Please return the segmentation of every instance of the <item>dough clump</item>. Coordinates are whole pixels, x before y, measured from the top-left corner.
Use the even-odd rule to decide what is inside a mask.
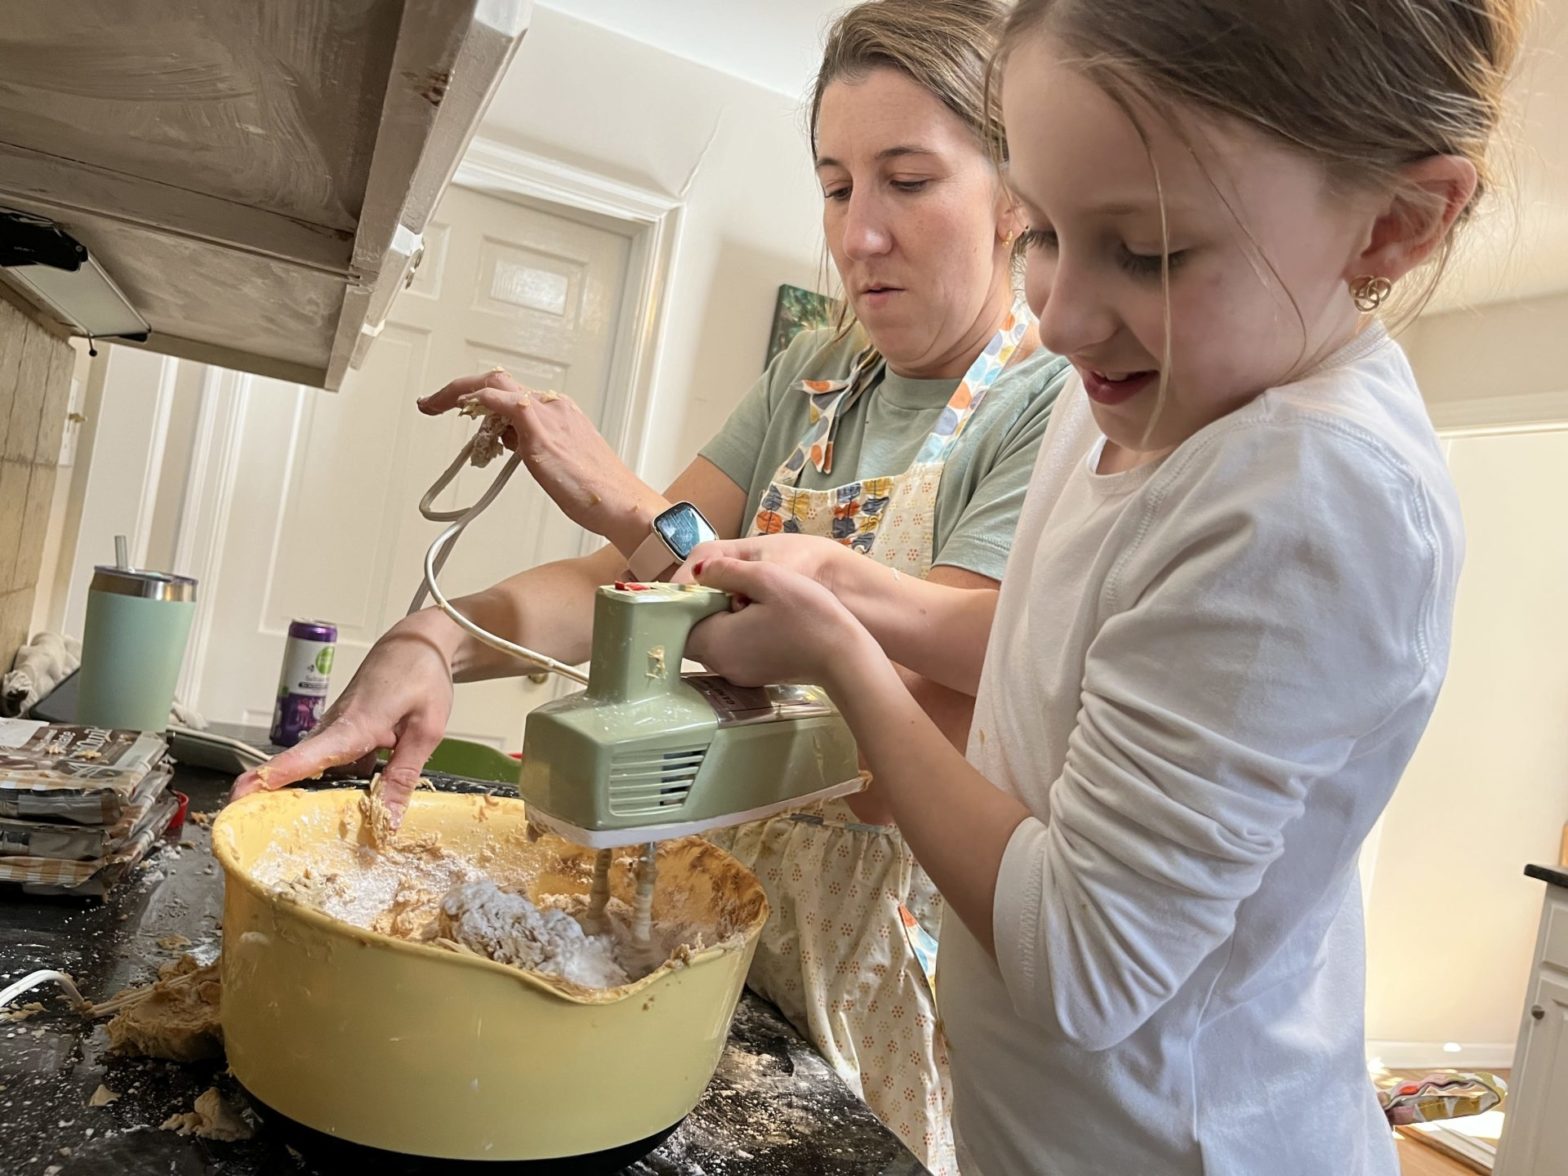
[[[154,1057],[183,1063],[222,1056],[223,1050],[219,1014],[221,987],[218,962],[202,966],[191,956],[187,955],[159,969],[159,979],[150,985],[125,990],[91,1010],[98,1015],[113,1011],[114,1015],[107,1027],[111,1048],[118,1054]]]
[[[492,881],[483,880],[457,885],[442,898],[438,920],[440,935],[491,959],[525,969],[552,975],[586,987],[607,988],[627,983],[630,978],[614,957],[614,939],[609,935],[589,935],[572,915],[558,909],[541,909],[521,895],[503,890]]]
[[[210,1088],[196,1098],[193,1110],[171,1116],[161,1125],[162,1129],[213,1140],[231,1142],[249,1139],[255,1134],[252,1126],[227,1102],[216,1088]]]

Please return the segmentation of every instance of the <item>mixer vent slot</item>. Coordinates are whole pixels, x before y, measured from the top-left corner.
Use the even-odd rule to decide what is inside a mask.
[[[697,747],[675,751],[633,752],[616,754],[610,769],[608,796],[612,815],[633,817],[664,814],[684,806],[706,753],[706,747]]]

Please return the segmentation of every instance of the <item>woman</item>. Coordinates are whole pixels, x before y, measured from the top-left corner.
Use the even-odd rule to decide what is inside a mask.
[[[996,0],[873,0],[845,13],[831,31],[811,104],[811,147],[824,198],[823,229],[856,323],[851,330],[806,332],[777,357],[710,444],[662,496],[624,466],[582,413],[565,398],[533,397],[500,371],[455,381],[420,404],[430,414],[473,400],[509,417],[530,472],[573,520],[610,541],[596,554],[535,568],[458,603],[479,624],[570,663],[588,656],[593,591],[628,572],[647,580],[673,570],[679,560],[649,535],[653,520],[680,504],[693,505],[721,538],[789,531],[831,537],[905,574],[960,588],[994,589],[1000,579],[1035,455],[1065,364],[1039,350],[1033,317],[1013,293],[1011,260],[1020,219],[996,169],[1002,134],[984,103],[985,58],[1005,8]],[[940,898],[892,826],[874,787],[863,795],[719,836],[763,880],[773,911],[750,977],[935,1173],[955,1171],[948,1117],[949,1092],[928,972],[940,916]],[[393,751],[383,779],[399,812],[447,723],[453,682],[517,673],[520,666],[470,639],[438,611],[426,610],[401,621],[378,642],[315,736],[271,762],[267,787],[277,787],[385,746]],[[965,743],[974,699],[909,673],[909,687],[955,744]],[[261,785],[252,773],[236,785],[237,796]]]

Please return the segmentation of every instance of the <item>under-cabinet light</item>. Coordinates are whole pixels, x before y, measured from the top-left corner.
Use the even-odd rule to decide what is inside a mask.
[[[26,297],[87,337],[146,339],[151,330],[147,321],[139,314],[111,278],[85,248],[52,222],[30,214],[0,209],[0,274]]]

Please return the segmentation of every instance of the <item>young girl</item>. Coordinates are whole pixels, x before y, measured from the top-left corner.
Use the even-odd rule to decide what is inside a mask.
[[[1395,1173],[1395,1152],[1365,1071],[1362,1027],[1364,943],[1355,859],[1427,723],[1444,671],[1462,539],[1456,499],[1407,360],[1373,313],[1394,285],[1415,286],[1472,208],[1518,26],[1507,0],[1022,0],[1004,35],[1002,86],[1014,188],[1032,220],[1030,293],[1045,347],[1071,358],[1077,374],[1048,426],[1000,594],[951,591],[854,558],[824,540],[739,541],[698,550],[689,574],[737,594],[743,607],[696,630],[692,654],[739,682],[823,681],[848,717],[904,835],[948,902],[936,987],[952,1063],[960,1162],[965,1173]],[[889,659],[979,697],[966,764],[903,690]]]

